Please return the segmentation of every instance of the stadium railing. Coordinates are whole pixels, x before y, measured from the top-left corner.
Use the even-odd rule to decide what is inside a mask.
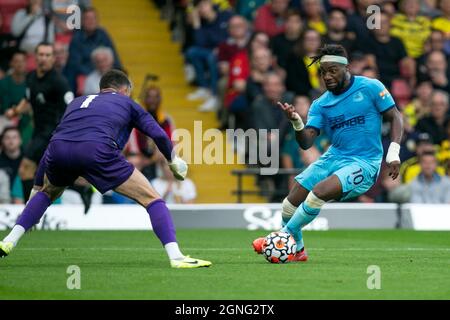
[[[243,176],[255,176],[256,179],[260,178],[269,177],[269,178],[274,176],[261,176],[261,168],[247,168],[245,169],[236,169],[231,171],[232,175],[236,176],[237,182],[236,189],[232,191],[232,195],[236,195],[236,203],[242,203],[244,195],[258,195],[267,197],[271,197],[276,196],[285,195],[289,192],[288,188],[277,188],[274,190],[266,190],[262,188],[258,190],[254,190],[244,189],[243,184]],[[277,171],[276,175],[280,176],[284,176],[295,175],[299,174],[303,169],[295,169],[297,168],[289,169],[282,168]]]

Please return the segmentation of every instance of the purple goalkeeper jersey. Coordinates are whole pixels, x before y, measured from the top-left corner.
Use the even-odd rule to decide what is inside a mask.
[[[94,141],[114,145],[122,150],[129,138],[132,129],[136,128],[154,140],[158,148],[163,154],[167,160],[171,161],[171,155],[173,147],[172,143],[167,135],[154,118],[129,97],[112,92],[106,92],[97,94],[79,97],[75,99],[68,105],[64,115],[53,134],[51,141],[58,140],[73,141],[77,142],[86,141]]]

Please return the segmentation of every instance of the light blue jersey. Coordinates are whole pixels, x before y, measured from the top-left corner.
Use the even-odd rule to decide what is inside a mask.
[[[331,146],[327,152],[329,155],[341,157],[344,156],[357,157],[372,162],[378,166],[381,164],[383,152],[381,141],[382,112],[394,107],[395,103],[392,97],[383,84],[378,80],[360,76],[352,76],[352,82],[344,93],[335,95],[329,91],[326,92],[312,103],[309,113],[306,127],[313,127],[325,131],[331,142]]]
[[[312,103],[308,116],[306,127],[311,127],[326,133],[330,140],[331,146],[325,154],[295,179],[309,191],[318,183],[332,174],[336,174],[340,179],[343,189],[343,199],[354,197],[366,192],[376,180],[381,165],[383,153],[381,137],[382,113],[395,106],[394,100],[383,84],[378,80],[360,76],[352,76],[350,84],[345,92],[335,96],[332,92],[327,91]]]

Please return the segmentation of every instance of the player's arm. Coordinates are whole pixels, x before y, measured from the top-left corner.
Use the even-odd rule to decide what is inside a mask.
[[[23,98],[19,103],[18,105],[9,109],[5,112],[5,116],[9,119],[19,116],[24,113],[30,110],[30,105],[27,99]]]
[[[387,121],[391,122],[391,143],[388,150],[386,157],[386,162],[390,170],[389,174],[394,180],[398,177],[400,168],[400,160],[399,156],[400,148],[400,144],[402,139],[403,131],[403,118],[397,107],[394,106],[387,110],[388,111],[383,112],[383,116]]]
[[[159,150],[167,160],[170,168],[175,177],[179,180],[184,180],[187,174],[188,167],[185,161],[176,155],[173,151],[173,146],[172,142],[166,133],[152,116],[146,112],[137,104],[133,102],[132,110],[133,125],[142,132],[153,140]]]
[[[310,148],[314,143],[316,137],[317,137],[318,133],[316,129],[311,127],[305,127],[304,123],[299,115],[295,110],[294,106],[287,103],[282,104],[280,101],[278,104],[285,113],[287,117],[291,122],[295,131],[296,140],[299,145],[301,149],[306,150]]]

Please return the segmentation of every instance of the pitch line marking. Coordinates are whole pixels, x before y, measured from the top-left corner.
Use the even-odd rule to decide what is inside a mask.
[[[53,251],[72,250],[70,251],[79,250],[81,251],[86,250],[109,251],[163,251],[163,248],[138,248],[116,247],[95,247],[73,248],[47,248],[44,247],[40,248],[19,248],[19,250],[30,251]],[[310,251],[377,251],[450,251],[450,247],[448,248],[425,248],[417,247],[395,248],[330,248],[316,248],[312,247],[307,249]],[[184,252],[185,251],[193,250],[197,251],[252,251],[251,248],[199,248],[188,247],[182,248]]]

